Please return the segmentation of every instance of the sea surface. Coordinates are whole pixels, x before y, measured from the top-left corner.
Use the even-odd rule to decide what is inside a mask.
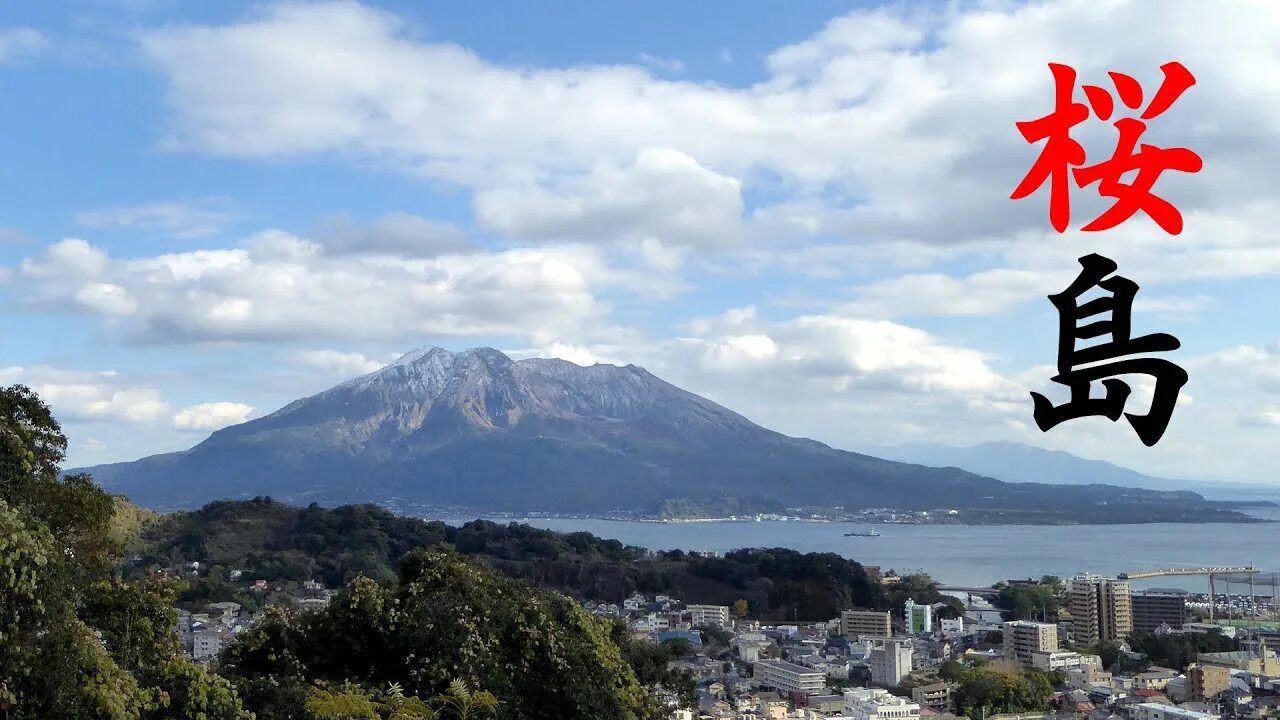
[[[875,525],[788,521],[656,523],[592,519],[530,518],[519,522],[559,531],[583,531],[646,548],[725,551],[746,547],[784,547],[803,552],[833,552],[885,571],[925,571],[946,586],[984,587],[1000,580],[1056,575],[1064,578],[1085,571],[1107,575],[1169,567],[1252,566],[1280,577],[1280,523],[1232,524],[1150,524],[1057,526]],[[1195,592],[1207,592],[1206,576],[1175,576],[1133,581],[1134,588],[1178,588]],[[1247,513],[1280,522],[1280,508],[1247,509]],[[1226,586],[1219,581],[1216,591],[1249,594],[1248,583]],[[843,532],[874,528],[881,537],[844,537]],[[1259,587],[1256,594],[1271,594]]]

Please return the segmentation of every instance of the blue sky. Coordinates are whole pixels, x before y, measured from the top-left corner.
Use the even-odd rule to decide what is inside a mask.
[[[400,2],[211,3],[123,0],[6,5],[0,12],[0,259],[0,382],[27,382],[48,396],[70,433],[73,463],[121,460],[190,446],[221,425],[260,415],[424,345],[498,347],[514,355],[558,355],[579,362],[634,362],[773,428],[849,448],[923,441],[1019,440],[1160,473],[1270,481],[1274,463],[1267,448],[1280,425],[1280,349],[1273,319],[1280,251],[1270,194],[1280,112],[1280,19],[1274,5],[1186,3],[1156,28],[1138,2],[896,4],[854,3],[438,4]],[[1148,133],[1146,141],[1193,147],[1206,161],[1198,175],[1167,174],[1156,187],[1182,209],[1188,229],[1174,238],[1141,216],[1106,234],[1077,229],[1105,206],[1089,191],[1075,191],[1072,227],[1061,236],[1049,230],[1045,192],[1015,203],[1007,197],[1036,156],[1013,127],[1050,109],[1049,61],[1075,65],[1083,81],[1107,86],[1106,70],[1132,73],[1152,91],[1165,61],[1180,59],[1199,81]],[[1164,442],[1146,449],[1123,423],[1084,419],[1042,434],[1032,423],[1028,390],[1050,391],[1057,319],[1044,296],[1066,286],[1081,254],[1109,254],[1141,286],[1135,331],[1175,333],[1184,343],[1174,357],[1192,376]],[[1111,130],[1098,122],[1080,133],[1091,154],[1110,152]]]

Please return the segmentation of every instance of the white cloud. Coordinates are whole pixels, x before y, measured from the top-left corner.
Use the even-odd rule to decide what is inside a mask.
[[[28,305],[116,317],[136,340],[151,343],[207,341],[265,341],[442,336],[490,336],[547,337],[585,325],[605,312],[592,293],[592,279],[612,276],[601,256],[587,248],[545,248],[409,259],[387,256],[330,256],[316,243],[275,230],[252,236],[242,247],[125,259],[110,258],[106,252],[79,239],[64,240],[21,262],[13,278]]]
[[[805,315],[785,320],[764,319],[753,306],[689,322],[678,338],[630,350],[628,361],[640,363],[665,379],[744,414],[767,427],[845,447],[861,442],[886,444],[906,439],[1004,433],[1008,424],[1030,414],[1030,403],[1025,387],[993,370],[982,352],[952,344],[919,329],[890,321],[872,320],[835,313]],[[578,356],[589,356],[595,348],[578,349]]]
[[[292,356],[298,363],[327,375],[345,378],[363,375],[374,371],[389,363],[370,358],[360,352],[346,352],[334,350],[309,350],[296,352]]]
[[[169,202],[106,208],[78,213],[75,219],[79,224],[91,228],[119,228],[157,233],[178,239],[190,239],[217,235],[237,217],[233,212],[181,203]]]
[[[1037,296],[1041,298],[1066,286],[1078,270],[1056,273],[1008,269],[988,270],[960,279],[934,273],[903,276],[866,284],[854,290],[857,298],[846,307],[847,311],[877,317],[929,316],[934,315],[982,315],[999,314],[1017,303]]]
[[[168,412],[169,406],[155,389],[141,385],[131,384],[115,372],[98,372],[70,370],[46,366],[18,367],[18,366],[0,368],[0,385],[24,384],[36,391],[51,408],[58,419],[84,422],[109,421],[143,424],[156,421]]]
[[[586,191],[602,168],[625,168],[644,148],[669,148],[711,174],[742,180],[745,188],[785,189],[784,203],[815,202],[811,232],[853,242],[910,241],[949,244],[1004,238],[1048,226],[1044,193],[1016,203],[1007,197],[1039,152],[1017,135],[1013,123],[1043,114],[1053,96],[1047,61],[1071,61],[1083,82],[1107,83],[1105,72],[1119,67],[1151,84],[1172,46],[1201,82],[1153,124],[1147,140],[1188,145],[1205,157],[1201,175],[1166,174],[1156,188],[1187,213],[1212,208],[1218,214],[1267,196],[1273,171],[1252,159],[1280,153],[1280,139],[1264,130],[1280,119],[1280,97],[1267,79],[1280,74],[1280,27],[1274,6],[1262,1],[1235,3],[1228,11],[1209,1],[1176,3],[1156,25],[1141,2],[1063,0],[1048,3],[949,8],[932,14],[908,7],[857,11],[832,21],[813,37],[769,54],[765,79],[746,88],[658,79],[640,67],[517,68],[500,65],[454,45],[420,41],[392,14],[345,2],[275,5],[229,25],[164,27],[144,34],[143,47],[167,81],[174,142],[183,147],[223,154],[266,157],[336,151],[396,163],[408,170],[500,195],[515,186],[560,204],[552,219],[564,223],[603,201]],[[1080,131],[1090,150],[1110,152],[1112,129],[1098,122]],[[1077,226],[1106,206],[1087,191],[1075,194]],[[658,196],[645,212],[641,232],[669,207]],[[1220,107],[1248,108],[1250,112],[1223,115]]]
[[[0,65],[17,62],[42,53],[48,50],[52,46],[49,41],[41,32],[29,27],[8,27],[0,29]]]
[[[732,244],[740,234],[743,205],[740,182],[704,168],[692,158],[674,149],[642,148],[628,167],[599,166],[586,176],[562,182],[554,188],[510,188],[482,191],[475,198],[475,214],[480,225],[521,238],[546,241],[658,240],[664,244],[721,247]]]
[[[231,425],[242,423],[248,420],[254,412],[254,408],[246,404],[234,402],[210,402],[196,405],[182,409],[173,416],[173,425],[177,430],[210,432]]]

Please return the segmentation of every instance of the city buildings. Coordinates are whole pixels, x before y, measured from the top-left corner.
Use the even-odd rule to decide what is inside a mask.
[[[889,611],[857,610],[846,610],[841,612],[840,619],[840,633],[847,638],[854,639],[861,637],[890,637],[892,633],[891,617]]]
[[[1005,660],[1025,668],[1033,668],[1033,653],[1051,652],[1058,649],[1057,625],[1053,624],[1024,621],[1005,622],[1002,627],[1003,641],[1003,655]]]
[[[1173,629],[1180,629],[1186,621],[1187,611],[1185,595],[1176,593],[1147,591],[1134,593],[1131,597],[1132,615],[1132,628],[1134,632],[1152,633],[1163,624]]]
[[[909,640],[882,638],[874,640],[869,659],[872,681],[876,684],[888,687],[898,686],[913,668],[913,649]]]
[[[905,698],[895,696],[881,689],[859,689],[845,692],[845,701],[847,712],[856,720],[919,720],[922,706]]]
[[[912,689],[912,700],[923,708],[927,708],[939,712],[949,712],[952,706],[953,698],[953,686],[945,681],[933,684],[918,686]]]
[[[232,638],[232,634],[229,630],[222,628],[197,629],[193,634],[192,658],[198,662],[207,662],[215,658]]]
[[[1133,618],[1130,585],[1126,582],[1095,575],[1079,574],[1070,581],[1068,592],[1068,610],[1072,618],[1074,639],[1077,645],[1092,646],[1104,641],[1124,641],[1133,630]]]
[[[1198,662],[1203,665],[1210,665],[1245,671],[1258,674],[1268,674],[1280,669],[1275,653],[1263,647],[1260,651],[1246,650],[1211,653],[1199,653]]]
[[[1189,696],[1191,700],[1203,702],[1214,698],[1231,687],[1232,670],[1223,666],[1202,665],[1194,663],[1188,666],[1187,673],[1189,688]]]
[[[1168,668],[1152,667],[1144,672],[1135,674],[1132,680],[1134,690],[1148,690],[1163,691],[1172,679],[1179,677],[1179,673]]]
[[[1197,711],[1169,705],[1153,703],[1134,704],[1129,710],[1129,716],[1131,720],[1219,720],[1219,715]]]
[[[782,660],[759,660],[753,664],[753,679],[757,684],[787,693],[821,693],[825,686],[826,676],[823,672]]]
[[[728,627],[730,623],[730,610],[728,606],[714,605],[688,605],[686,609],[690,616],[690,623],[692,627],[709,626]]]
[[[1031,662],[1029,667],[1045,671],[1060,670],[1065,671],[1080,668],[1084,656],[1076,652],[1060,650],[1037,651],[1031,652]]]
[[[904,604],[904,618],[908,634],[927,634],[932,632],[932,607],[928,605],[918,605],[909,597]]]

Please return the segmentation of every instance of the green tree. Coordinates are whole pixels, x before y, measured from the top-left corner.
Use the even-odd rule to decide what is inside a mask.
[[[150,578],[142,583],[128,583],[116,580],[100,580],[89,585],[83,593],[79,616],[101,633],[103,643],[115,660],[132,673],[159,666],[179,651],[178,640],[174,630],[177,615],[172,605],[177,592],[173,582],[158,578]]]
[[[274,610],[223,653],[222,671],[233,679],[251,709],[263,717],[281,717],[305,704],[311,685],[349,680],[367,689],[397,684],[409,696],[441,699],[441,712],[461,712],[460,681],[480,704],[467,712],[474,717],[487,692],[505,708],[519,708],[523,718],[606,718],[624,720],[654,717],[658,709],[611,638],[611,625],[586,614],[579,605],[562,596],[540,592],[466,561],[451,550],[417,550],[403,558],[399,585],[389,590],[368,579],[355,581],[323,611],[298,617],[287,609]]]
[[[697,705],[696,681],[689,672],[670,667],[670,662],[678,658],[670,643],[657,643],[647,640],[634,638],[625,622],[616,621],[613,626],[612,638],[619,647],[625,660],[632,668],[638,681],[643,687],[662,690],[673,694],[683,707],[690,708]]]
[[[67,550],[68,569],[84,573],[101,573],[110,568],[110,551],[115,549],[111,535],[111,523],[117,501],[95,485],[88,476],[80,475],[60,478],[60,464],[64,458],[67,442],[50,410],[33,391],[22,385],[0,388],[0,498],[28,519],[48,529],[59,545]]]
[[[1120,644],[1114,641],[1103,641],[1090,648],[1090,652],[1096,655],[1101,659],[1104,669],[1110,670],[1115,667],[1123,652]]]
[[[727,648],[732,640],[732,635],[726,629],[713,625],[695,627],[694,630],[701,633],[705,646],[723,647]]]
[[[141,688],[136,680],[112,659],[93,630],[76,617],[66,579],[69,573],[65,556],[50,533],[43,526],[29,527],[15,510],[0,499],[0,710],[7,720],[21,720],[54,717],[108,718],[112,720],[134,720],[157,702],[157,694]]]
[[[112,524],[118,503],[84,476],[58,477],[67,441],[46,405],[26,387],[0,388],[0,712],[6,720],[60,717],[104,720],[239,720],[246,717],[229,685],[177,655],[171,588],[157,581],[126,583],[106,577],[119,546]]]
[[[1045,710],[1055,687],[1065,680],[1061,675],[1035,671],[1020,672],[989,666],[968,668],[958,663],[946,663],[940,671],[939,676],[957,683],[956,702],[960,711],[975,719],[998,713],[1015,713]]]
[[[749,605],[746,599],[740,598],[733,602],[730,608],[731,615],[735,618],[745,618],[749,613]]]
[[[1060,602],[1060,588],[1055,584],[1028,584],[997,584],[998,593],[992,604],[1004,611],[1005,615],[1014,620],[1034,619],[1048,622],[1056,617]]]

